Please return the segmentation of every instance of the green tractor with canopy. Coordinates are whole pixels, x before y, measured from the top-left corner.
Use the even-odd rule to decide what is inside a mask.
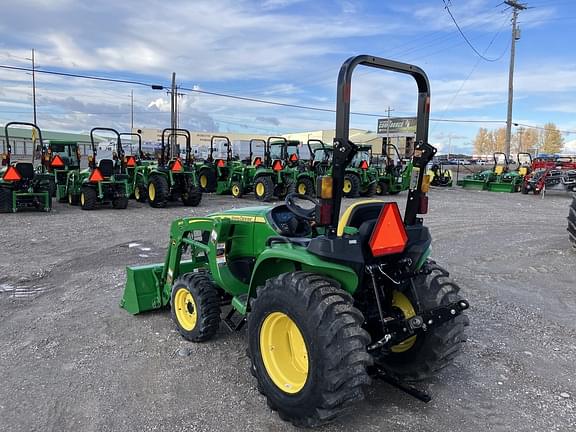
[[[177,201],[179,198],[185,206],[198,206],[202,198],[202,192],[197,179],[195,167],[191,152],[191,139],[190,132],[185,129],[176,129],[168,128],[163,130],[161,138],[161,150],[159,159],[157,165],[153,166],[149,173],[147,189],[148,195],[148,202],[151,207],[158,208],[162,208],[166,207],[169,201]],[[171,155],[171,147],[177,146],[166,146],[166,144],[172,137],[175,141],[179,135],[185,137],[185,157],[182,161],[179,154]]]
[[[346,171],[343,187],[344,196],[352,198],[360,196],[371,197],[377,192],[378,172],[376,168],[371,165],[372,155],[372,146],[367,144],[359,144],[358,150]]]
[[[406,190],[408,190],[411,178],[412,168],[413,168],[411,158],[406,161],[401,157],[397,147],[392,144],[388,144],[386,153],[383,158],[379,159],[377,164],[374,164],[378,172],[378,179],[376,189],[377,195],[394,195]],[[390,156],[390,152],[394,152],[395,157]]]
[[[96,127],[91,129],[90,133],[92,153],[88,158],[88,169],[68,172],[67,184],[66,188],[70,205],[80,205],[83,210],[92,210],[105,205],[110,205],[115,209],[127,209],[130,192],[128,181],[129,177],[123,164],[124,152],[121,143],[120,133],[112,128]],[[95,137],[95,132],[111,133],[115,135],[116,141],[115,149],[112,153],[112,158],[103,158],[98,160],[98,152]]]
[[[129,187],[129,196],[139,202],[146,202],[148,198],[148,187],[150,171],[156,167],[157,162],[145,154],[142,149],[142,138],[140,133],[120,133],[120,137],[130,137],[130,143],[127,150],[123,142],[122,145],[124,156],[122,163],[129,177],[128,181]],[[137,149],[134,149],[134,144],[132,138],[136,138],[137,142]]]
[[[320,176],[317,183],[318,200],[305,195],[290,193],[282,205],[229,210],[202,217],[185,217],[172,222],[165,263],[127,268],[127,283],[120,305],[132,315],[169,306],[176,327],[182,337],[192,342],[205,342],[217,336],[224,306],[228,311],[222,321],[233,331],[247,324],[248,354],[258,390],[266,397],[269,407],[278,412],[281,418],[301,427],[317,426],[334,420],[350,410],[354,402],[364,399],[364,388],[375,378],[381,378],[423,401],[431,400],[428,395],[407,383],[430,378],[453,361],[465,341],[468,302],[460,297],[458,286],[444,269],[429,258],[431,237],[422,217],[428,207],[426,166],[437,150],[427,143],[430,93],[428,79],[422,70],[415,66],[365,55],[349,58],[341,68],[337,85],[336,126],[331,176]],[[346,171],[359,149],[349,138],[350,96],[352,72],[358,64],[412,75],[418,86],[417,132],[412,175],[406,208],[403,219],[396,203],[372,200],[354,203],[340,216],[342,189]]]
[[[54,175],[55,187],[54,195],[58,202],[67,202],[68,197],[68,193],[67,189],[68,179],[72,172],[80,172],[81,156],[79,144],[75,141],[55,140],[50,140],[46,142],[47,148],[44,158],[44,164],[47,166],[47,170]]]
[[[478,173],[476,173],[466,176],[463,180],[458,180],[457,184],[465,189],[478,190],[489,190],[489,183],[496,181],[497,178],[509,171],[509,163],[507,155],[501,152],[493,152],[494,165],[492,169],[484,170]]]
[[[488,183],[487,189],[488,191],[510,193],[520,192],[524,182],[524,176],[530,173],[532,164],[532,158],[529,153],[521,152],[517,154],[518,169],[511,172],[508,168],[504,170]]]
[[[50,211],[52,207],[52,198],[55,187],[54,175],[48,171],[46,149],[43,143],[42,133],[39,127],[33,123],[21,122],[10,122],[5,124],[4,133],[6,144],[6,152],[2,156],[2,163],[0,167],[0,212],[15,212],[26,209],[31,210]],[[39,140],[41,152],[40,166],[35,167],[33,162],[11,161],[12,148],[10,142],[9,129],[14,126],[26,126],[32,128],[32,136]]]

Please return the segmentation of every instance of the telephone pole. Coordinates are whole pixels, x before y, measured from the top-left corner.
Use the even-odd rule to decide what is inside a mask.
[[[509,73],[508,98],[507,121],[506,127],[505,150],[507,157],[510,155],[511,139],[512,116],[513,98],[513,82],[515,58],[515,49],[516,41],[520,39],[520,34],[517,25],[517,20],[519,11],[527,9],[527,5],[520,3],[516,0],[505,0],[504,3],[513,9],[512,24],[511,51]]]
[[[387,127],[386,146],[386,153],[388,156],[388,147],[390,143],[390,119],[391,119],[390,115],[391,111],[395,111],[389,105],[386,111],[387,111]]]
[[[33,101],[33,124],[37,124],[36,100],[36,96],[35,75],[35,51],[33,48],[32,50],[31,60],[32,64],[32,83],[33,87],[32,91]]]

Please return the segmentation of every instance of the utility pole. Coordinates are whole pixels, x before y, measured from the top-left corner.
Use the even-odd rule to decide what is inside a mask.
[[[517,153],[519,153],[523,151],[522,146],[522,136],[524,132],[524,128],[523,127],[519,127],[521,128],[518,128],[518,148]]]
[[[36,96],[35,75],[35,51],[33,48],[32,50],[31,60],[32,64],[32,81],[33,89],[32,87],[33,105],[33,124],[37,124],[36,100]]]
[[[515,58],[515,49],[516,41],[519,40],[520,36],[517,26],[517,20],[519,11],[527,9],[527,5],[519,3],[517,0],[505,0],[504,3],[513,9],[512,25],[511,49],[509,75],[508,98],[507,119],[505,145],[505,152],[508,157],[510,155],[511,139],[512,116],[513,96],[513,82]]]
[[[391,111],[395,111],[389,105],[386,111],[387,111],[387,127],[386,146],[386,153],[388,156],[388,147],[390,143],[390,115]]]
[[[171,96],[171,128],[173,132],[177,128],[176,105],[177,96],[176,81],[176,74],[177,73],[173,72],[172,77],[172,82],[170,94]],[[172,157],[177,153],[176,149],[177,137],[178,136],[172,135],[170,143],[171,147],[170,149],[170,153]]]

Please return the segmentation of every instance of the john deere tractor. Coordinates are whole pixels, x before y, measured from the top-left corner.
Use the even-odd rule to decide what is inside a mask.
[[[387,194],[394,195],[408,189],[412,171],[412,166],[411,159],[404,164],[399,152],[396,146],[392,144],[388,144],[386,153],[382,161],[384,164],[379,164],[376,168],[378,172],[378,179],[376,189],[376,193],[379,195],[385,195]],[[395,157],[391,157],[390,152],[394,152]]]
[[[128,175],[122,163],[124,156],[119,132],[111,128],[96,127],[90,130],[92,153],[88,158],[88,168],[80,171],[73,171],[69,173],[67,187],[69,205],[80,205],[83,210],[92,210],[100,206],[109,205],[116,209],[127,209],[130,191],[128,184]],[[111,159],[106,158],[98,160],[97,156],[98,152],[94,135],[96,131],[115,134],[116,138],[116,147]]]
[[[247,322],[248,353],[257,387],[281,418],[298,426],[315,426],[335,420],[364,397],[364,388],[373,378],[382,378],[424,401],[430,400],[428,395],[406,383],[429,378],[450,364],[461,348],[468,319],[463,313],[469,304],[458,295],[459,288],[445,269],[429,259],[431,236],[420,215],[426,213],[428,182],[424,169],[437,150],[427,143],[430,93],[428,79],[422,70],[415,66],[364,55],[348,59],[340,70],[337,89],[336,124],[331,176],[321,176],[317,182],[318,200],[301,194],[289,194],[283,205],[230,210],[201,217],[186,217],[172,222],[166,260],[161,264],[127,268],[127,285],[120,305],[132,314],[170,306],[176,328],[184,338],[192,342],[203,342],[217,336],[223,306],[229,311],[223,319],[230,329],[238,330]],[[343,184],[347,167],[354,159],[359,147],[349,141],[350,92],[352,73],[358,64],[412,75],[418,86],[418,113],[414,165],[406,208],[403,219],[396,203],[372,200],[354,203],[340,216]]]
[[[200,187],[203,192],[217,192],[219,179],[220,177],[220,191],[225,188],[223,183],[227,181],[228,168],[227,165],[232,162],[232,147],[229,138],[225,136],[219,136],[215,135],[211,137],[209,153],[204,161],[196,163],[196,169],[198,173]],[[225,158],[222,157],[222,147],[224,147]],[[214,157],[216,152],[218,157]],[[215,149],[215,144],[217,145]]]
[[[53,174],[49,173],[46,167],[46,149],[43,143],[41,130],[34,123],[18,122],[10,122],[5,125],[6,153],[2,155],[2,164],[0,168],[0,212],[16,212],[20,210],[27,209],[46,211],[50,211],[52,207],[52,197],[55,186]],[[11,126],[30,126],[33,130],[32,134],[37,134],[41,150],[41,164],[35,168],[33,162],[11,162],[11,149],[9,130]]]
[[[191,152],[191,139],[189,131],[182,129],[173,129],[167,128],[162,132],[160,157],[157,165],[150,170],[147,188],[148,194],[148,201],[151,207],[158,208],[163,208],[167,206],[168,201],[174,201],[181,199],[182,203],[187,206],[198,206],[202,198],[202,193],[197,180],[195,167]],[[186,140],[185,159],[181,161],[179,154],[171,155],[170,147],[166,147],[167,138],[174,137],[175,140],[178,136],[184,136]]]
[[[493,152],[494,165],[492,169],[486,170],[466,176],[463,180],[459,180],[457,184],[465,189],[482,190],[489,190],[489,183],[496,181],[499,176],[501,176],[509,171],[509,163],[507,155],[501,152]]]
[[[507,169],[495,177],[488,185],[488,190],[495,192],[506,192],[511,193],[520,192],[522,188],[524,176],[529,174],[532,163],[532,159],[529,153],[521,152],[517,154],[518,168],[517,170],[511,171]]]
[[[68,179],[72,172],[80,172],[81,158],[80,149],[78,143],[73,141],[53,140],[47,141],[47,149],[44,158],[44,163],[48,171],[54,175],[55,187],[54,195],[59,202],[66,202],[68,198],[68,193],[67,189]]]
[[[343,188],[344,196],[349,197],[365,196],[370,197],[374,195],[377,189],[378,173],[375,167],[371,166],[372,154],[372,145],[363,144],[358,146],[358,151],[348,167],[345,175]]]
[[[138,133],[121,133],[120,136],[133,137],[137,138],[137,148],[135,150],[131,139],[128,153],[126,150],[124,144],[122,144],[124,155],[122,163],[128,175],[129,195],[139,202],[146,202],[148,198],[148,192],[149,174],[156,165],[156,161],[146,156],[142,149],[142,136]]]

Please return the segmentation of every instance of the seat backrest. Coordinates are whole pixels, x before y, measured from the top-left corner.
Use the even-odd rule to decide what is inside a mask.
[[[501,175],[504,171],[504,166],[498,165],[500,166],[496,166],[494,172],[497,175]]]
[[[34,167],[32,163],[26,162],[19,162],[15,164],[15,168],[17,169],[23,180],[29,180],[33,179],[34,175]]]
[[[99,163],[98,167],[103,177],[111,177],[114,173],[114,161],[111,159],[103,159],[99,161]]]
[[[338,235],[342,235],[346,226],[356,228],[360,228],[363,222],[373,220],[377,220],[385,203],[384,201],[376,200],[364,200],[356,203],[350,206],[343,214],[339,222],[337,231]]]

